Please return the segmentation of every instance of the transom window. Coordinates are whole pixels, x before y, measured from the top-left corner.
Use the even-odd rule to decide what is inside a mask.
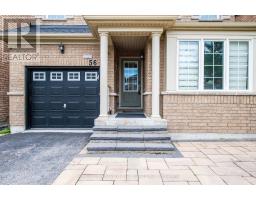
[[[45,72],[33,72],[33,81],[45,81],[46,80],[46,76]]]
[[[99,74],[96,72],[85,72],[85,81],[97,81],[98,77],[97,75]]]
[[[219,89],[223,89],[223,45],[224,45],[222,41],[205,41],[204,44],[204,89],[210,89],[208,90]]]
[[[80,72],[68,72],[68,81],[80,81]]]
[[[137,92],[138,90],[138,61],[124,61],[123,76],[123,91],[126,92]]]
[[[198,89],[199,71],[199,42],[197,41],[180,41],[179,44],[179,89],[186,90],[193,90]]]
[[[50,80],[53,81],[62,81],[63,79],[63,73],[61,72],[51,72],[50,75]]]

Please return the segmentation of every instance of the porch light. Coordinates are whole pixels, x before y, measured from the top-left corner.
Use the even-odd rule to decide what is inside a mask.
[[[64,45],[63,43],[62,45],[62,41],[59,45],[59,50],[61,54],[64,54],[64,48],[65,50]]]

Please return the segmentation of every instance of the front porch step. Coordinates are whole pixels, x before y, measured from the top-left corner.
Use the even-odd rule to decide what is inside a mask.
[[[163,141],[169,142],[171,141],[171,137],[166,134],[162,133],[96,133],[98,132],[91,134],[90,140],[93,141],[103,140],[108,141],[160,141],[165,142]]]
[[[131,151],[137,151],[135,152],[141,151],[146,152],[144,151],[155,152],[167,152],[172,151],[175,149],[173,145],[170,143],[147,142],[114,142],[110,141],[112,142],[90,142],[87,146],[87,151],[90,153],[95,152],[99,152],[103,151],[107,152],[120,151],[124,152]]]
[[[133,126],[129,125],[125,126],[125,125],[123,126],[97,126],[93,127],[93,131],[109,131],[126,132],[148,132],[163,131],[167,131],[167,129],[166,127],[158,126]]]

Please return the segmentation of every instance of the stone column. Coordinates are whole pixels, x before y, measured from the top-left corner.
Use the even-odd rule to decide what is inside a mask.
[[[104,117],[108,116],[108,32],[101,32],[99,33],[100,37],[100,79],[100,117]]]
[[[152,113],[151,117],[154,118],[160,118],[159,105],[160,99],[160,40],[161,32],[153,32],[152,35]]]

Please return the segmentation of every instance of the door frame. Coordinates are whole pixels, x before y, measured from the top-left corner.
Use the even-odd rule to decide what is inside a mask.
[[[119,79],[119,93],[118,91],[119,101],[118,109],[125,109],[130,110],[139,109],[143,109],[144,105],[143,104],[143,98],[144,82],[143,78],[144,66],[144,59],[140,58],[142,57],[135,56],[127,57],[123,56],[125,57],[119,57],[118,71]],[[121,94],[122,96],[121,90],[123,89],[122,86],[122,66],[123,68],[122,64],[124,60],[130,61],[134,61],[134,60],[138,61],[138,62],[140,66],[140,73],[141,85],[140,83],[141,91],[141,106],[139,107],[122,107],[121,104]]]
[[[88,70],[91,69],[98,70],[98,73],[100,73],[100,66],[61,66],[53,65],[49,66],[41,65],[36,65],[30,66],[26,65],[25,67],[24,74],[24,101],[25,101],[24,105],[25,107],[24,111],[25,119],[24,117],[25,123],[25,130],[29,129],[31,128],[30,115],[30,97],[29,99],[30,91],[30,74],[31,70],[36,69],[41,69],[39,68],[46,69],[68,69],[84,69]],[[100,94],[99,96],[99,103],[100,101]],[[61,128],[64,129],[70,129],[68,128]],[[101,79],[97,80],[100,81],[100,80]],[[100,82],[99,83],[100,85]]]

